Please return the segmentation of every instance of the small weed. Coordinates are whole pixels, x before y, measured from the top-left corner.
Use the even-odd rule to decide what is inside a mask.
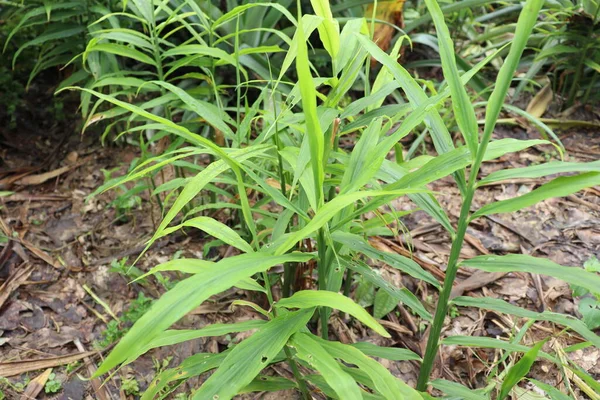
[[[44,389],[45,393],[50,394],[57,393],[62,390],[62,382],[56,379],[56,375],[53,373],[51,373],[45,385]]]
[[[111,320],[107,325],[105,330],[102,333],[102,338],[94,343],[94,347],[101,349],[105,348],[112,343],[118,340],[124,335],[125,331],[119,327],[119,323],[115,320]]]
[[[573,293],[573,297],[579,299],[578,306],[578,310],[582,316],[583,322],[592,330],[600,327],[600,289],[596,292],[592,292],[580,286],[571,285],[571,289]],[[587,272],[594,273],[600,273],[600,262],[596,257],[592,257],[584,263],[584,268]]]
[[[456,305],[451,304],[449,308],[449,314],[451,318],[456,318],[461,315]]]
[[[134,280],[138,278],[144,274],[138,267],[128,265],[128,256],[119,260],[113,260],[110,267],[109,272],[114,272],[122,275],[129,280]],[[144,286],[147,282],[146,279],[141,279],[137,282]]]
[[[66,370],[65,370],[67,374],[71,374],[74,371],[80,367],[81,363],[82,362],[76,361],[72,363],[71,363],[66,366]]]
[[[8,378],[2,377],[0,375],[0,389],[10,389],[16,392],[22,392],[29,382],[29,379],[27,379],[23,382],[18,382],[14,383],[7,379]]]
[[[140,390],[138,381],[133,377],[124,378],[123,376],[122,381],[122,389],[126,395],[138,395]]]
[[[147,297],[141,292],[138,293],[138,298],[132,301],[128,309],[123,314],[121,320],[128,325],[135,323],[143,314],[147,312],[151,305],[153,300]],[[112,343],[118,340],[129,330],[129,326],[125,327],[120,326],[119,321],[112,320],[107,324],[106,328],[102,333],[102,339],[95,342],[94,346],[101,349],[106,347]]]
[[[139,318],[147,312],[151,305],[153,301],[152,299],[144,296],[143,292],[139,292],[137,299],[133,300],[130,305],[129,309],[124,312],[122,320],[125,322],[135,323]]]
[[[171,289],[175,286],[176,282],[171,281],[171,279],[167,276],[157,272],[155,276],[158,281],[163,287],[167,291]]]
[[[138,194],[148,189],[144,183],[139,183],[131,189],[129,189],[124,185],[119,185],[116,192],[117,196],[108,206],[115,209],[117,214],[116,218],[117,222],[125,223],[129,221],[129,216],[132,210],[140,207],[142,203],[142,199]],[[101,170],[104,175],[105,182],[108,182],[112,180],[112,174],[120,168],[115,168],[110,170],[102,169]]]
[[[157,375],[164,371],[168,367],[170,363],[173,358],[172,356],[169,356],[162,360],[153,357],[153,365]]]

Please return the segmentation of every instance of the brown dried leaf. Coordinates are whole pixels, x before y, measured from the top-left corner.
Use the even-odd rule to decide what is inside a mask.
[[[56,367],[72,363],[93,355],[98,352],[93,351],[83,353],[42,359],[18,361],[0,363],[0,376],[9,377],[22,374],[28,372],[48,368]]]
[[[69,165],[67,166],[61,167],[52,171],[45,173],[34,175],[27,176],[13,183],[21,186],[36,185],[41,184],[49,180],[59,176],[72,169],[76,165]]]
[[[406,0],[392,0],[394,1],[381,2],[377,3],[377,7],[375,15],[375,19],[386,21],[393,25],[400,27],[403,27],[403,7]],[[390,45],[390,43],[396,31],[392,25],[380,23],[376,23],[375,26],[374,35],[373,39],[383,51],[387,51]],[[367,7],[365,14],[365,18],[370,19],[373,15],[374,2]]]
[[[22,283],[26,281],[33,270],[33,265],[29,265],[25,262],[19,266],[16,270],[4,283],[0,288],[0,309],[8,297],[22,284]]]

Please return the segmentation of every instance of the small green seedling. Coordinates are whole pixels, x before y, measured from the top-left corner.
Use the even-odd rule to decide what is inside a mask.
[[[62,383],[60,380],[56,379],[56,374],[52,372],[49,376],[44,388],[45,393],[50,394],[57,393],[62,390]]]

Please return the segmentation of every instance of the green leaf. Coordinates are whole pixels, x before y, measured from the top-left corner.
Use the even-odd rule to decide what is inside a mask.
[[[351,346],[358,349],[366,355],[368,356],[381,358],[396,361],[406,361],[411,360],[420,361],[421,359],[417,354],[410,350],[402,348],[379,346],[369,342],[356,342],[358,343],[351,344]]]
[[[466,400],[488,400],[490,397],[476,391],[472,390],[458,383],[449,381],[442,379],[436,379],[430,382],[431,386],[451,396]]]
[[[250,3],[246,4],[243,4],[236,7],[221,16],[212,23],[212,29],[215,30],[221,25],[225,23],[240,14],[251,8],[258,7],[270,7],[274,8],[282,13],[293,25],[298,24],[296,20],[293,16],[285,7],[280,4],[274,3]]]
[[[433,275],[426,271],[418,264],[413,260],[395,253],[380,251],[372,246],[364,239],[360,236],[340,231],[337,231],[332,234],[332,238],[337,242],[342,244],[354,252],[361,253],[370,258],[381,261],[392,267],[410,275],[418,279],[431,284],[436,288],[440,288],[440,284]]]
[[[163,58],[176,56],[187,55],[203,55],[207,56],[223,61],[223,62],[231,65],[236,66],[236,60],[233,56],[218,48],[203,45],[193,44],[191,45],[181,45],[166,51],[162,54]]]
[[[305,119],[306,129],[305,133],[308,137],[310,150],[312,171],[314,178],[314,184],[317,202],[317,207],[321,207],[324,199],[323,194],[323,188],[324,174],[323,170],[324,144],[324,137],[318,117],[317,110],[317,95],[309,66],[309,62],[307,46],[304,36],[303,22],[300,18],[295,36],[297,43],[296,68],[298,76],[298,83],[300,86],[300,91]]]
[[[50,41],[66,38],[73,36],[78,35],[86,30],[85,27],[78,24],[54,24],[42,34],[37,36],[33,39],[25,43],[18,48],[13,57],[12,69],[15,68],[16,61],[21,52],[27,48],[33,46],[38,46]],[[76,45],[77,41],[72,42]]]
[[[312,335],[310,336],[324,347],[333,357],[341,359],[346,363],[355,365],[371,379],[374,385],[376,390],[388,400],[401,399],[422,399],[419,393],[405,383],[395,377],[384,367],[376,361],[368,357],[359,350],[349,345],[346,345],[339,342],[327,341]]]
[[[436,0],[424,0],[431,15],[436,28],[443,73],[448,83],[451,93],[453,109],[459,130],[464,138],[471,153],[474,158],[479,144],[478,129],[476,117],[473,106],[464,86],[461,81],[458,70],[452,37],[444,20],[444,16]]]
[[[82,4],[78,1],[74,1],[72,2],[68,2],[52,3],[45,7],[37,7],[30,10],[26,13],[21,16],[17,25],[13,29],[8,36],[6,40],[3,48],[3,52],[5,52],[9,43],[14,35],[22,28],[31,25],[25,25],[29,22],[33,20],[35,21],[37,17],[48,13],[48,9],[53,10],[73,8],[77,9],[81,8],[82,12],[83,12]],[[83,26],[81,30],[86,30]]]
[[[405,68],[400,65],[397,60],[387,54],[368,38],[362,35],[357,34],[358,39],[366,50],[379,62],[386,67],[395,78],[406,94],[411,104],[414,108],[427,100],[427,96],[420,86]],[[446,153],[454,148],[452,139],[444,122],[435,108],[431,107],[427,114],[426,122],[431,128],[432,132],[432,136],[436,150],[440,154]]]
[[[184,273],[195,274],[204,270],[210,269],[215,267],[216,263],[208,260],[196,259],[180,258],[165,262],[154,267],[149,271],[138,277],[132,282],[135,282],[143,279],[158,272],[167,271],[179,271]]]
[[[554,174],[576,172],[600,172],[600,161],[597,161],[588,163],[566,162],[557,161],[521,168],[509,169],[496,171],[491,173],[483,179],[478,182],[478,186],[483,186],[489,183],[510,179],[521,178],[536,178]]]
[[[522,378],[526,376],[535,361],[540,350],[547,340],[547,339],[539,342],[534,346],[514,365],[509,370],[502,382],[500,392],[498,396],[498,400],[502,400],[506,398],[514,387]]]
[[[137,61],[142,62],[146,64],[151,65],[156,67],[156,63],[151,57],[144,53],[131,47],[119,44],[111,43],[95,43],[87,48],[84,54],[84,60],[86,59],[87,53],[94,52],[101,52],[113,54],[124,57],[131,58]]]
[[[520,352],[525,353],[532,349],[527,346],[508,342],[503,340],[487,337],[463,336],[451,336],[446,338],[441,342],[445,345],[452,345],[470,347],[497,349],[505,350],[511,352]],[[539,352],[539,356],[548,360],[558,365],[562,365],[558,359],[544,352]]]
[[[230,353],[230,349],[218,354],[206,353],[199,353],[185,359],[177,368],[167,369],[154,378],[141,398],[141,400],[154,400],[157,396],[159,392],[168,387],[170,383],[191,378],[191,377],[198,376],[219,366],[225,358]]]
[[[374,299],[373,310],[373,315],[377,320],[382,318],[395,309],[398,304],[397,300],[383,289],[379,289],[376,294]]]
[[[233,285],[236,287],[243,290],[254,291],[258,291],[266,294],[267,293],[266,289],[255,280],[251,278],[248,277],[241,280],[235,284]]]
[[[402,302],[410,308],[422,318],[429,321],[433,318],[431,315],[425,308],[416,296],[412,292],[405,288],[398,289],[387,281],[379,274],[367,265],[360,262],[346,262],[344,266],[360,274],[366,281],[379,287],[385,290],[399,302]]]
[[[241,389],[238,393],[242,394],[254,392],[276,392],[298,388],[297,387],[296,383],[288,379],[282,377],[274,376],[269,376],[265,375],[263,376],[259,376],[252,381],[252,382]]]
[[[436,157],[417,170],[406,175],[396,182],[385,187],[397,189],[404,187],[419,187],[447,176],[451,173],[467,166],[471,163],[471,155],[468,149],[464,145]],[[486,151],[484,160],[493,160],[507,153],[520,151],[527,148],[535,145],[548,143],[547,141],[541,140],[530,140],[524,141],[513,139],[501,139],[490,143]]]
[[[552,386],[534,379],[529,379],[529,381],[533,383],[536,386],[543,390],[549,395],[552,400],[573,400],[573,399],[556,388]]]
[[[290,342],[291,346],[296,349],[297,356],[308,363],[322,375],[327,383],[336,393],[342,399],[362,399],[361,392],[355,380],[343,370],[338,362],[322,347],[318,341],[314,340],[311,336],[304,333],[297,333],[292,336]]]
[[[167,330],[163,332],[134,354],[127,359],[124,364],[132,362],[140,356],[150,350],[154,348],[169,346],[204,337],[220,336],[232,333],[243,332],[262,327],[267,322],[263,320],[250,320],[231,324],[212,324],[199,329],[189,330]]]
[[[161,236],[167,235],[184,227],[192,227],[201,230],[218,239],[246,253],[253,253],[254,251],[248,243],[240,237],[238,233],[226,225],[212,218],[203,216],[190,219],[177,226],[165,229],[162,233]]]
[[[519,16],[509,53],[501,67],[497,77],[493,91],[489,98],[485,114],[485,120],[484,131],[482,137],[482,145],[479,150],[485,149],[486,142],[491,137],[495,127],[507,94],[512,82],[513,76],[520,62],[523,51],[530,37],[533,28],[538,18],[540,10],[545,0],[527,0]]]
[[[524,318],[543,321],[547,321],[568,327],[576,332],[584,338],[592,343],[597,347],[600,347],[600,337],[594,333],[580,320],[571,316],[562,314],[545,311],[540,313],[528,310],[508,303],[500,299],[488,298],[458,297],[452,300],[453,304],[460,306],[481,308]]]
[[[368,181],[378,168],[363,179],[360,179],[369,165],[377,162],[373,157],[369,157],[370,153],[376,148],[379,139],[382,123],[382,118],[373,118],[367,129],[364,130],[355,144],[340,184],[340,191],[342,194],[352,192],[358,189]]]
[[[404,189],[400,190],[380,191],[361,191],[338,196],[321,207],[310,221],[305,227],[287,236],[275,249],[274,254],[284,254],[298,242],[324,226],[345,207],[365,197],[390,196],[398,196],[407,194],[427,192],[423,189]]]
[[[314,309],[310,309],[282,314],[266,324],[249,338],[243,341],[234,348],[223,361],[219,367],[191,398],[195,400],[213,399],[226,400],[230,399],[237,394],[257,376],[282,349],[286,344],[291,335],[303,328],[314,313]]]
[[[600,325],[600,303],[597,299],[593,298],[586,297],[579,301],[578,310],[582,314],[583,320],[587,327],[592,330],[597,329]]]
[[[133,354],[140,350],[157,337],[167,328],[211,296],[221,292],[231,287],[237,282],[256,273],[264,271],[274,265],[286,262],[302,262],[311,259],[313,255],[293,253],[282,256],[268,256],[264,254],[251,253],[227,258],[216,263],[214,268],[204,270],[180,282],[154,303],[148,312],[141,317],[115,347],[95,373],[93,377],[98,377],[129,358]]]
[[[315,14],[323,19],[322,23],[317,27],[323,46],[329,54],[334,64],[334,75],[336,75],[339,70],[336,65],[336,59],[340,49],[340,41],[339,26],[338,22],[334,19],[330,8],[330,4],[329,0],[311,0],[311,4],[315,12]]]
[[[551,276],[562,280],[585,288],[592,292],[597,291],[600,286],[600,275],[595,274],[578,267],[565,267],[546,259],[538,258],[526,255],[512,254],[508,254],[503,256],[478,256],[462,262],[462,266],[474,268],[490,272],[526,272]]]
[[[523,209],[546,199],[556,197],[563,197],[577,192],[583,189],[597,185],[600,185],[600,172],[590,172],[573,176],[559,177],[524,195],[514,198],[492,203],[481,208],[471,216],[471,220],[486,215],[511,212]]]
[[[347,297],[339,293],[321,290],[317,291],[309,290],[304,290],[295,293],[290,297],[279,300],[274,306],[278,308],[282,307],[289,308],[298,308],[303,309],[322,306],[340,310],[351,315],[384,337],[390,337],[383,327],[363,308]]]
[[[160,81],[153,81],[151,82],[163,87],[173,93],[178,97],[210,125],[219,130],[229,137],[233,137],[234,134],[230,127],[224,122],[224,112],[214,105],[207,102],[196,99],[184,90],[176,86],[166,82]]]

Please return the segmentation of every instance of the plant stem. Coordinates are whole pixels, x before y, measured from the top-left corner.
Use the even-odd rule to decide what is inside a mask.
[[[296,362],[293,360],[291,352],[288,346],[284,346],[284,351],[286,355],[287,359],[302,395],[304,400],[308,400],[311,398],[307,387],[305,382],[300,373],[297,366]]]
[[[272,308],[274,302],[269,278],[267,271],[263,271],[262,274],[263,279],[265,283],[265,286],[267,298],[269,303],[271,307]]]
[[[462,245],[468,224],[471,203],[474,195],[474,191],[469,186],[461,210],[458,228],[454,239],[452,245],[447,268],[445,274],[445,280],[441,291],[439,297],[434,318],[427,343],[426,350],[420,372],[417,385],[417,390],[425,391],[437,354],[439,339],[448,307],[448,302],[454,280],[456,276],[458,266],[457,262],[462,248]]]
[[[344,290],[343,292],[344,296],[349,297],[352,284],[352,272],[350,268],[347,268],[346,271],[346,275],[344,285]]]
[[[321,228],[318,232],[317,240],[318,252],[318,290],[326,290],[327,286],[326,278],[327,276],[326,249],[324,230]],[[321,335],[323,339],[328,340],[328,317],[329,315],[327,307],[320,307],[319,311],[321,330]]]
[[[465,234],[470,222],[470,210],[476,189],[477,177],[495,126],[496,116],[493,123],[485,126],[480,145],[477,150],[477,153],[471,168],[467,187],[465,191],[463,203],[461,209],[457,230],[453,240],[451,250],[445,275],[444,283],[437,303],[436,310],[427,343],[426,349],[418,379],[417,386],[417,390],[422,391],[426,390],[429,379],[437,354],[440,335],[449,306],[449,300],[453,284],[456,277],[458,266],[458,261],[464,240]]]
[[[282,289],[282,297],[286,298],[291,295],[291,290],[294,280],[296,270],[297,266],[296,263],[284,263],[284,273]]]

